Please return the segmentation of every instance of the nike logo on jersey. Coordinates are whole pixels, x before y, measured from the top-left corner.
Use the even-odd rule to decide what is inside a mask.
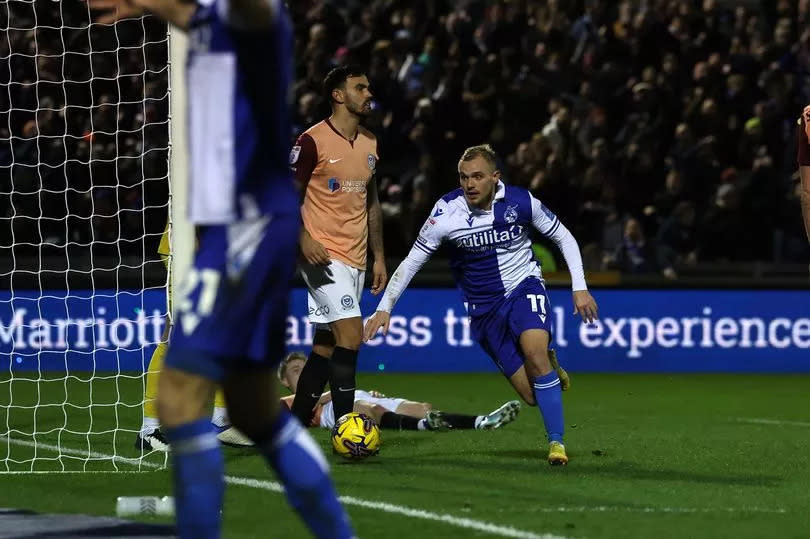
[[[342,160],[342,158],[334,159],[329,158],[328,161],[331,164],[333,164],[338,162]]]

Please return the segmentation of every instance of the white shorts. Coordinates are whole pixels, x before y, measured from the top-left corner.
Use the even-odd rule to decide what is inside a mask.
[[[359,304],[365,280],[365,271],[355,268],[337,260],[332,259],[330,264],[325,266],[302,264],[301,269],[302,276],[308,288],[308,319],[318,329],[328,329],[328,323],[347,318],[362,317]]]
[[[400,404],[402,404],[407,399],[382,397],[372,397],[368,392],[361,390],[355,390],[355,402],[360,401],[368,402],[370,404],[377,404],[388,410],[395,412]],[[328,429],[332,429],[335,424],[335,419],[334,414],[333,403],[331,400],[323,406],[320,419],[320,427]]]

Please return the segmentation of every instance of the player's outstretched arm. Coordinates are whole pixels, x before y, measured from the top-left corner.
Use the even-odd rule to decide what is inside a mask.
[[[180,0],[87,0],[90,10],[97,10],[102,12],[95,18],[95,22],[103,24],[111,24],[123,19],[137,17],[149,12],[183,30],[188,30],[193,15],[196,8],[196,3]]]
[[[442,219],[441,215],[445,212],[446,203],[440,200],[434,206],[429,217],[423,226],[409,253],[391,277],[375,313],[366,323],[364,329],[364,342],[374,337],[382,327],[383,335],[387,334],[390,318],[390,314],[396,302],[407,287],[413,277],[441,244],[444,239],[443,225],[438,221]]]
[[[392,276],[374,315],[367,320],[364,327],[364,343],[375,336],[381,328],[383,335],[387,335],[391,312],[396,302],[407,287],[413,277],[429,258],[430,254],[414,245],[408,255],[402,262]]]
[[[532,197],[532,215],[535,228],[554,242],[563,254],[571,276],[572,284],[574,308],[573,315],[579,314],[585,322],[591,323],[598,319],[598,308],[596,302],[587,289],[581,255],[577,241],[556,215],[542,205],[540,201]]]

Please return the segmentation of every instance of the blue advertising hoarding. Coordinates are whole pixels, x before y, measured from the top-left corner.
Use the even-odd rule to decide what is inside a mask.
[[[810,291],[598,290],[592,292],[600,305],[600,323],[586,326],[574,315],[570,291],[558,289],[550,291],[552,306],[549,313],[555,322],[554,344],[564,365],[572,371],[662,372],[810,372]],[[10,370],[133,371],[142,370],[164,329],[166,306],[164,291],[96,291],[49,292],[42,298],[38,293],[0,292],[0,365]],[[404,372],[496,371],[494,365],[472,339],[460,294],[452,289],[413,289],[407,290],[395,308],[388,336],[378,335],[360,350],[360,369],[369,371]],[[298,288],[292,292],[292,311],[287,321],[287,345],[290,350],[308,350],[313,332],[306,318],[306,292]],[[372,314],[378,300],[366,291],[361,304],[364,313]]]

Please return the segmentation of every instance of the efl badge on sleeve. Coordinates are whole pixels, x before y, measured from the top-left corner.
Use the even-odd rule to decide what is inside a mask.
[[[367,163],[370,170],[374,171],[376,167],[376,157],[372,154],[369,153],[367,159]]]
[[[301,149],[301,145],[297,145],[292,147],[289,157],[289,164],[291,165],[295,164],[298,160]]]

